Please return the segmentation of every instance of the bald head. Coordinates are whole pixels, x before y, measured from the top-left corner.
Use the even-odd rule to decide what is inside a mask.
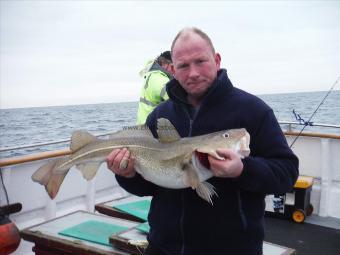
[[[193,35],[197,35],[203,39],[207,43],[213,54],[215,54],[215,50],[211,40],[208,35],[201,30],[195,27],[188,27],[190,28],[185,28],[180,31],[176,36],[173,41],[171,47],[171,52],[173,52],[174,47],[176,43],[179,39],[186,40],[190,39]]]

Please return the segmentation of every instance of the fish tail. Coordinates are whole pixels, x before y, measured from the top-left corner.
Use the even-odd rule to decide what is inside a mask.
[[[56,174],[52,174],[47,184],[45,187],[46,192],[47,192],[51,199],[54,199],[56,196],[63,181],[68,172],[69,168],[67,171],[60,173]]]
[[[61,171],[57,168],[65,163],[68,159],[70,157],[66,156],[61,158],[60,158],[49,161],[45,164],[42,165],[32,176],[32,180],[39,183],[44,186],[51,199],[55,198],[64,179],[69,170],[70,169],[63,169],[63,171]],[[59,171],[55,170],[58,169]]]

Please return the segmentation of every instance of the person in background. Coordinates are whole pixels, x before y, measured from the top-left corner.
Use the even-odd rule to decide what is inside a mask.
[[[283,194],[292,190],[298,176],[298,159],[289,147],[272,109],[259,98],[233,86],[225,69],[221,68],[221,56],[216,52],[208,35],[197,28],[187,28],[179,31],[172,44],[171,51],[173,63],[174,77],[167,85],[168,100],[157,107],[148,117],[146,123],[156,138],[157,119],[166,118],[174,125],[181,137],[196,136],[223,130],[238,128],[246,128],[250,135],[250,156],[242,158],[231,149],[219,149],[218,154],[225,159],[221,160],[208,156],[209,168],[214,176],[207,181],[214,186],[218,196],[213,196],[213,206],[197,196],[196,192],[190,188],[180,189],[169,189],[158,186],[146,180],[134,170],[134,159],[126,148],[112,151],[107,158],[107,167],[113,171],[120,186],[129,192],[138,196],[152,196],[151,205],[148,217],[150,231],[147,238],[149,245],[144,254],[150,255],[263,255],[265,194]],[[129,162],[126,168],[122,169],[118,166],[123,159]]]
[[[165,85],[172,77],[172,64],[171,55],[170,51],[166,51],[161,54],[153,61],[149,61],[146,66],[139,74],[144,78],[144,83],[142,88],[138,107],[137,120],[137,124],[144,124],[150,112],[160,103],[168,99],[168,96],[166,92]]]

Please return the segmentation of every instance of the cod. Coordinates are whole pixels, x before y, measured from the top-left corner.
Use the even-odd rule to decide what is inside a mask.
[[[100,139],[83,130],[75,131],[72,135],[70,145],[71,154],[66,156],[54,159],[41,166],[32,176],[32,180],[45,186],[47,192],[51,199],[55,198],[64,179],[70,169],[74,166],[80,171],[86,180],[91,180],[95,175],[100,165],[105,161],[107,156],[113,149],[122,148],[127,148],[135,159],[135,170],[145,179],[155,184],[166,188],[179,189],[190,187],[195,190],[200,197],[212,204],[212,196],[217,195],[214,187],[207,180],[213,176],[212,172],[209,169],[208,155],[221,160],[226,160],[217,153],[217,149],[227,148],[231,149],[238,153],[241,157],[248,156],[250,151],[249,148],[250,137],[248,133],[244,128],[221,131],[193,137],[181,138],[177,131],[170,121],[163,118],[157,119],[157,133],[158,139],[154,138],[151,131],[145,126],[132,126],[112,134],[108,139]],[[127,162],[121,161],[121,168],[126,167]]]

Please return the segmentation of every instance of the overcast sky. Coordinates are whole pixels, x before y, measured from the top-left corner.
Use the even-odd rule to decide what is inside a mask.
[[[340,1],[108,1],[50,1],[1,1],[0,74],[0,108],[4,108],[132,101],[138,101],[142,81],[138,74],[147,60],[170,48],[172,40],[181,28],[189,26],[199,27],[211,37],[216,49],[222,55],[222,67],[227,69],[231,80],[235,86],[255,94],[328,90],[340,74]]]

